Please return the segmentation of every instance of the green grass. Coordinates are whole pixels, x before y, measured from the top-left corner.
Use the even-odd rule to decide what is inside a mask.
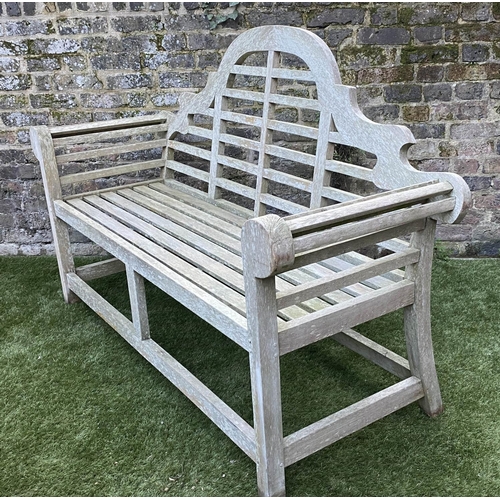
[[[105,323],[82,303],[67,305],[62,301],[55,259],[46,257],[0,257],[0,496],[254,496],[256,492],[255,465],[228,438]],[[286,469],[288,496],[499,496],[500,486],[500,260],[446,261],[435,263],[432,300],[435,355],[446,411],[437,419],[429,419],[413,404]],[[283,357],[282,372],[285,430],[287,434],[394,382],[393,377],[328,339]],[[250,422],[252,417],[247,358],[242,350],[154,287],[147,287],[153,337]],[[402,314],[393,314],[360,327],[361,332],[402,354]],[[128,314],[128,298],[122,275],[99,280],[98,289],[115,305]]]

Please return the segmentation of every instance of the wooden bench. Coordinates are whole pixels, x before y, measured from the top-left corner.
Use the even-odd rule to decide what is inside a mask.
[[[415,171],[405,155],[414,138],[406,127],[371,122],[358,110],[355,88],[342,85],[335,59],[325,43],[307,30],[282,26],[266,26],[244,32],[228,48],[217,73],[211,74],[203,92],[184,95],[178,112],[81,125],[31,128],[32,145],[41,165],[65,301],[82,300],[92,308],[221,428],[257,465],[258,491],[263,495],[285,494],[285,467],[416,400],[428,415],[440,414],[442,407],[432,348],[430,322],[430,281],[436,220],[451,223],[461,219],[471,200],[466,183],[456,174]],[[290,435],[283,437],[280,386],[280,356],[329,337],[399,377],[400,382]],[[249,352],[253,405],[253,426],[246,422],[150,337],[143,279],[150,281]],[[351,329],[355,326],[403,307],[408,361]],[[127,275],[133,322],[116,310],[88,284],[92,279],[125,270]],[[97,264],[75,268],[70,248],[69,227],[79,231],[114,257]],[[363,156],[365,163],[350,162],[345,153]]]

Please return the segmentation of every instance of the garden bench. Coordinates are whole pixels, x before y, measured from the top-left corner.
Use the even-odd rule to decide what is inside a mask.
[[[65,301],[83,300],[188,397],[257,464],[258,491],[263,495],[285,495],[284,468],[416,400],[428,415],[437,415],[443,409],[430,340],[430,282],[436,220],[451,223],[460,219],[470,202],[470,192],[461,177],[449,173],[416,171],[407,160],[407,149],[415,142],[412,133],[403,126],[375,123],[364,117],[357,105],[355,89],[341,84],[337,63],[324,41],[306,30],[282,26],[265,26],[242,33],[228,48],[216,73],[210,74],[204,91],[182,95],[180,111],[80,125],[31,128],[32,145],[41,166]],[[397,376],[397,383],[290,435],[283,437],[280,384],[280,356],[329,337]],[[244,420],[150,337],[143,280],[150,281],[249,352],[253,406],[253,426]],[[408,360],[356,332],[352,327],[403,308]],[[88,284],[92,279],[122,271],[127,273],[132,322],[109,303]],[[79,232],[113,256],[101,262],[75,268],[70,246],[70,227]],[[365,159],[360,162],[337,156],[340,150]]]

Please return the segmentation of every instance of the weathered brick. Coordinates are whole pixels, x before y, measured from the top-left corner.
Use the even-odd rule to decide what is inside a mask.
[[[445,134],[445,124],[416,123],[408,125],[410,129],[414,135],[416,139],[431,139],[444,138]]]
[[[73,9],[72,8],[72,6],[71,2],[57,2],[58,11],[61,12],[62,12]]]
[[[451,23],[457,21],[459,14],[459,4],[439,4],[434,4],[426,2],[408,4],[402,3],[399,9],[399,21],[403,23],[414,24],[434,24],[439,25],[447,23]]]
[[[307,21],[307,27],[312,28],[324,28],[333,24],[362,24],[364,20],[365,12],[363,9],[357,8],[336,8],[326,7],[319,13]]]
[[[187,48],[187,42],[186,37],[184,33],[176,34],[178,33],[169,33],[164,36],[161,43],[162,47],[167,51],[178,51],[183,50]]]
[[[9,94],[0,94],[0,109],[21,109],[27,106],[28,102],[27,96],[23,95]]]
[[[193,14],[189,14],[187,15],[173,15],[165,16],[165,27],[168,33],[177,31],[183,33],[190,31],[201,30],[210,30],[210,24],[206,16]]]
[[[80,97],[82,106],[85,108],[117,108],[128,104],[125,96],[121,93],[115,93],[107,92],[103,94],[89,93],[82,94]]]
[[[435,43],[439,41],[443,36],[443,28],[440,26],[426,26],[424,27],[416,27],[414,30],[414,35],[416,40],[423,43]]]
[[[344,28],[339,28],[333,27],[335,28],[329,28],[325,30],[325,40],[329,47],[337,47],[343,41],[347,38],[351,36],[353,31],[352,29]]]
[[[384,87],[384,95],[387,102],[417,102],[421,101],[422,95],[422,86],[418,85],[410,84],[396,84]]]
[[[87,53],[103,53],[123,52],[123,47],[121,39],[111,36],[102,37],[98,36],[93,36],[91,37],[83,38],[81,41],[81,46],[83,51]]]
[[[101,18],[70,18],[58,20],[57,25],[59,33],[64,36],[69,35],[91,34],[100,33],[106,33],[108,30],[108,22],[107,18]]]
[[[141,64],[140,59],[136,53],[117,53],[115,54],[108,54],[91,57],[91,63],[93,68],[99,70],[125,69],[136,70],[136,71],[141,69]]]
[[[464,21],[488,21],[490,16],[491,10],[491,3],[478,3],[472,2],[470,3],[463,3],[461,16]]]
[[[303,23],[301,14],[298,11],[290,10],[285,6],[280,6],[280,3],[276,3],[270,12],[264,12],[259,9],[254,9],[246,14],[245,19],[247,24],[252,27],[267,25],[276,25],[301,26]]]
[[[23,13],[28,16],[31,16],[36,14],[36,10],[37,4],[36,2],[23,2],[22,7],[23,5]]]
[[[107,81],[109,89],[120,89],[147,88],[152,88],[153,84],[153,80],[152,75],[142,74],[128,74],[118,76],[108,77]]]
[[[476,23],[472,24],[456,24],[445,29],[445,40],[448,42],[489,42],[496,40],[500,37],[500,25],[497,23],[487,23],[481,24]]]
[[[367,47],[347,46],[338,51],[337,57],[340,64],[343,69],[359,69],[369,67],[385,65],[388,61],[388,57],[386,52],[382,47],[374,46]]]
[[[450,64],[445,67],[445,75],[444,79],[448,81],[470,81],[485,80],[487,77],[487,70],[486,65],[457,64],[456,64]]]
[[[418,106],[402,106],[402,116],[405,121],[412,122],[425,122],[429,120],[430,111],[428,106],[422,106],[416,105]]]
[[[440,224],[437,229],[436,236],[438,240],[453,241],[467,241],[471,239],[472,235],[472,225],[466,225],[460,224],[458,225]]]
[[[6,12],[8,16],[21,16],[21,10],[20,5],[22,5],[18,2],[5,2]]]
[[[397,4],[389,5],[382,5],[376,4],[371,10],[371,16],[370,20],[372,25],[391,25],[397,23]]]
[[[475,191],[489,189],[492,184],[492,177],[484,176],[463,176],[463,178],[466,182],[471,190],[471,191]]]
[[[73,108],[77,106],[76,100],[76,96],[72,94],[30,94],[30,103],[33,108],[49,108],[53,109],[66,108]]]
[[[170,93],[157,93],[159,94],[152,95],[150,99],[153,104],[158,107],[166,107],[177,106],[179,98],[178,94]]]
[[[131,36],[122,38],[121,43],[120,52],[129,52],[150,53],[154,53],[158,52],[158,48],[156,36],[152,35],[139,35],[135,36]]]
[[[462,139],[456,143],[457,153],[459,157],[467,158],[469,157],[476,158],[481,157],[485,155],[490,155],[494,153],[494,145],[492,140],[488,140],[488,138],[482,140],[478,140],[473,137],[475,136],[469,136]]]
[[[459,98],[464,100],[468,100],[481,99],[483,95],[485,84],[483,83],[458,83],[455,88],[455,95]]]
[[[55,31],[50,20],[44,20],[32,19],[28,20],[15,21],[9,21],[5,23],[3,27],[5,36],[17,36],[21,37],[28,36],[53,34]]]
[[[500,172],[500,156],[495,156],[497,157],[488,158],[484,160],[483,165],[483,172],[486,174],[499,174]]]
[[[21,75],[8,75],[4,76],[0,75],[0,91],[20,91],[29,89],[31,85],[31,77],[28,75]]]
[[[167,72],[159,75],[160,88],[201,88],[206,84],[207,76],[205,73],[193,72]]]
[[[470,102],[454,103],[441,103],[434,108],[434,118],[437,120],[445,120],[449,121],[459,120],[463,121],[468,120],[479,120],[485,118],[488,113],[488,107],[486,103],[482,102],[476,102],[468,101]]]
[[[488,47],[484,45],[475,44],[473,45],[463,45],[462,50],[462,60],[465,62],[481,62],[489,60],[489,52],[490,52]]]
[[[419,162],[419,170],[423,171],[434,172],[448,172],[450,169],[450,159],[434,158],[430,158]]]
[[[153,32],[153,33],[162,29],[161,17],[157,15],[147,15],[145,16],[132,16],[112,18],[111,20],[111,24],[114,30],[124,33],[128,33],[137,31],[140,32]]]
[[[477,159],[470,159],[456,158],[453,163],[453,171],[460,175],[470,174],[474,174],[478,173],[480,165]]]
[[[51,55],[73,53],[78,51],[81,47],[80,41],[67,38],[58,38],[56,39],[37,39],[30,41],[30,53],[34,55],[44,55],[48,54]]]
[[[417,70],[416,81],[419,82],[438,82],[442,80],[444,75],[444,67],[441,65],[419,65]]]
[[[408,43],[410,39],[410,35],[409,31],[403,28],[389,27],[387,28],[361,28],[358,33],[357,38],[358,43],[363,44],[392,45],[403,45]]]
[[[2,113],[0,116],[4,124],[9,127],[22,127],[40,125],[48,125],[48,113],[22,112],[14,112],[12,113]]]
[[[32,72],[45,71],[53,71],[61,69],[61,65],[59,57],[55,56],[51,56],[47,57],[43,56],[39,56],[37,57],[31,57],[27,58],[27,63],[28,71]]]
[[[20,67],[20,63],[19,59],[10,57],[0,57],[0,72],[15,72],[19,71]]]
[[[25,40],[0,40],[0,56],[19,56],[28,53],[28,42]]]
[[[457,45],[438,45],[435,46],[404,47],[401,52],[401,61],[403,64],[426,63],[436,63],[453,62],[458,60],[459,52]]]
[[[187,35],[187,45],[190,50],[205,50],[210,49],[215,50],[224,49],[228,47],[234,39],[236,35],[225,35],[223,36],[210,33],[193,33]]]
[[[399,118],[399,106],[395,105],[382,105],[378,106],[368,106],[363,108],[364,115],[373,121],[381,123],[388,122],[392,122]]]
[[[413,73],[414,69],[412,65],[402,65],[386,68],[363,68],[358,73],[358,84],[362,85],[366,84],[389,83],[404,82],[413,80]]]
[[[497,135],[499,130],[500,122],[494,122],[486,123],[464,123],[452,124],[450,128],[450,137],[453,139],[466,139],[475,138],[475,139],[492,137]]]
[[[441,84],[425,85],[423,88],[424,101],[432,101],[436,100],[441,101],[450,101],[452,96],[452,88],[450,84],[442,83]]]
[[[458,153],[457,150],[456,145],[451,142],[445,141],[441,141],[438,146],[439,150],[439,156],[442,157],[456,157]]]
[[[500,99],[500,82],[492,82],[490,88],[490,98],[495,99]]]
[[[169,52],[164,53],[160,53],[153,55],[146,55],[144,61],[144,67],[155,70],[165,65],[171,68],[181,68],[185,69],[194,68],[195,64],[195,60],[194,55],[190,53],[178,54],[173,54]],[[198,67],[205,67],[201,63]],[[215,61],[212,66],[216,65]]]

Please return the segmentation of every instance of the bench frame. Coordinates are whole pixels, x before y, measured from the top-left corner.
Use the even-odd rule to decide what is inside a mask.
[[[431,417],[443,411],[433,355],[430,320],[430,283],[436,220],[454,222],[462,217],[470,203],[470,192],[461,177],[446,173],[417,172],[406,159],[407,148],[414,142],[411,132],[403,127],[376,124],[365,118],[357,106],[355,89],[341,85],[336,62],[327,46],[318,37],[302,29],[270,25],[245,32],[228,48],[218,72],[210,77],[206,88],[200,94],[184,96],[179,112],[89,124],[55,127],[32,127],[32,145],[41,167],[64,298],[68,302],[83,300],[188,397],[256,463],[259,494],[272,496],[285,495],[285,467],[416,400]],[[246,316],[229,305],[231,300],[210,293],[140,244],[123,232],[123,220],[97,215],[100,205],[116,199],[122,187],[63,196],[64,185],[139,171],[149,168],[164,168],[161,177],[127,186],[136,193],[156,188],[159,197],[167,194],[179,203],[186,201],[231,217],[246,219],[241,234],[241,255]],[[283,437],[281,407],[280,356],[328,336],[402,379],[398,383],[290,435]],[[249,352],[254,418],[253,428],[150,337],[143,279],[159,287]],[[259,144],[245,142],[259,151],[254,191],[239,186],[238,191],[256,200],[253,214],[219,197],[220,188],[229,189],[234,185],[221,177],[221,160],[241,167],[244,163],[224,158],[217,141],[229,139],[223,122],[228,112],[223,103],[229,96],[249,97],[249,92],[227,89],[228,76],[243,72],[266,78],[262,118],[242,118],[264,130]],[[80,152],[58,155],[57,149],[78,139],[98,142],[128,132],[158,132],[164,137],[150,141],[148,146],[164,148],[161,159],[61,176],[58,169],[64,161],[90,159]],[[284,132],[308,134],[318,140],[316,158],[294,153],[314,166],[314,179],[309,183],[272,172],[266,159],[269,154],[288,154],[269,143],[269,129],[275,127]],[[276,104],[299,105],[305,99],[276,97],[277,78],[299,77],[316,83],[321,117],[317,131],[300,125],[277,123],[272,113]],[[192,153],[196,148],[174,144],[176,135],[194,127],[188,118],[201,110],[212,113],[213,127],[209,135],[216,146],[202,154],[211,161],[208,173],[177,163],[169,147],[179,147]],[[351,329],[356,325],[403,307],[408,361]],[[325,206],[325,198],[331,194],[328,167],[367,178],[386,191],[365,198],[353,197],[337,205]],[[288,285],[307,267],[373,244],[379,244],[393,253],[377,259],[368,259],[334,273],[323,268],[326,277]],[[308,304],[344,288],[378,279],[387,281],[387,275],[393,280],[384,290],[375,289],[348,302],[333,303],[300,317],[279,322],[280,311]],[[125,270],[130,294],[132,322],[89,286],[90,280]],[[76,268],[71,251],[69,227],[79,231],[114,257],[103,262]],[[341,144],[362,147],[378,156],[373,170],[320,158],[331,153],[333,138]],[[292,203],[276,199],[265,191],[268,179],[284,179],[310,191],[312,209],[299,209]],[[279,53],[295,54],[308,64],[308,73],[278,68]],[[175,181],[175,171],[194,175],[208,183],[206,195]],[[243,61],[250,49],[269,53],[266,67],[244,68]],[[273,204],[292,208],[290,216],[265,215],[265,205]],[[139,150],[140,145],[107,147],[108,154]],[[410,244],[392,238],[411,233]],[[336,130],[330,129],[330,116],[334,117]]]

